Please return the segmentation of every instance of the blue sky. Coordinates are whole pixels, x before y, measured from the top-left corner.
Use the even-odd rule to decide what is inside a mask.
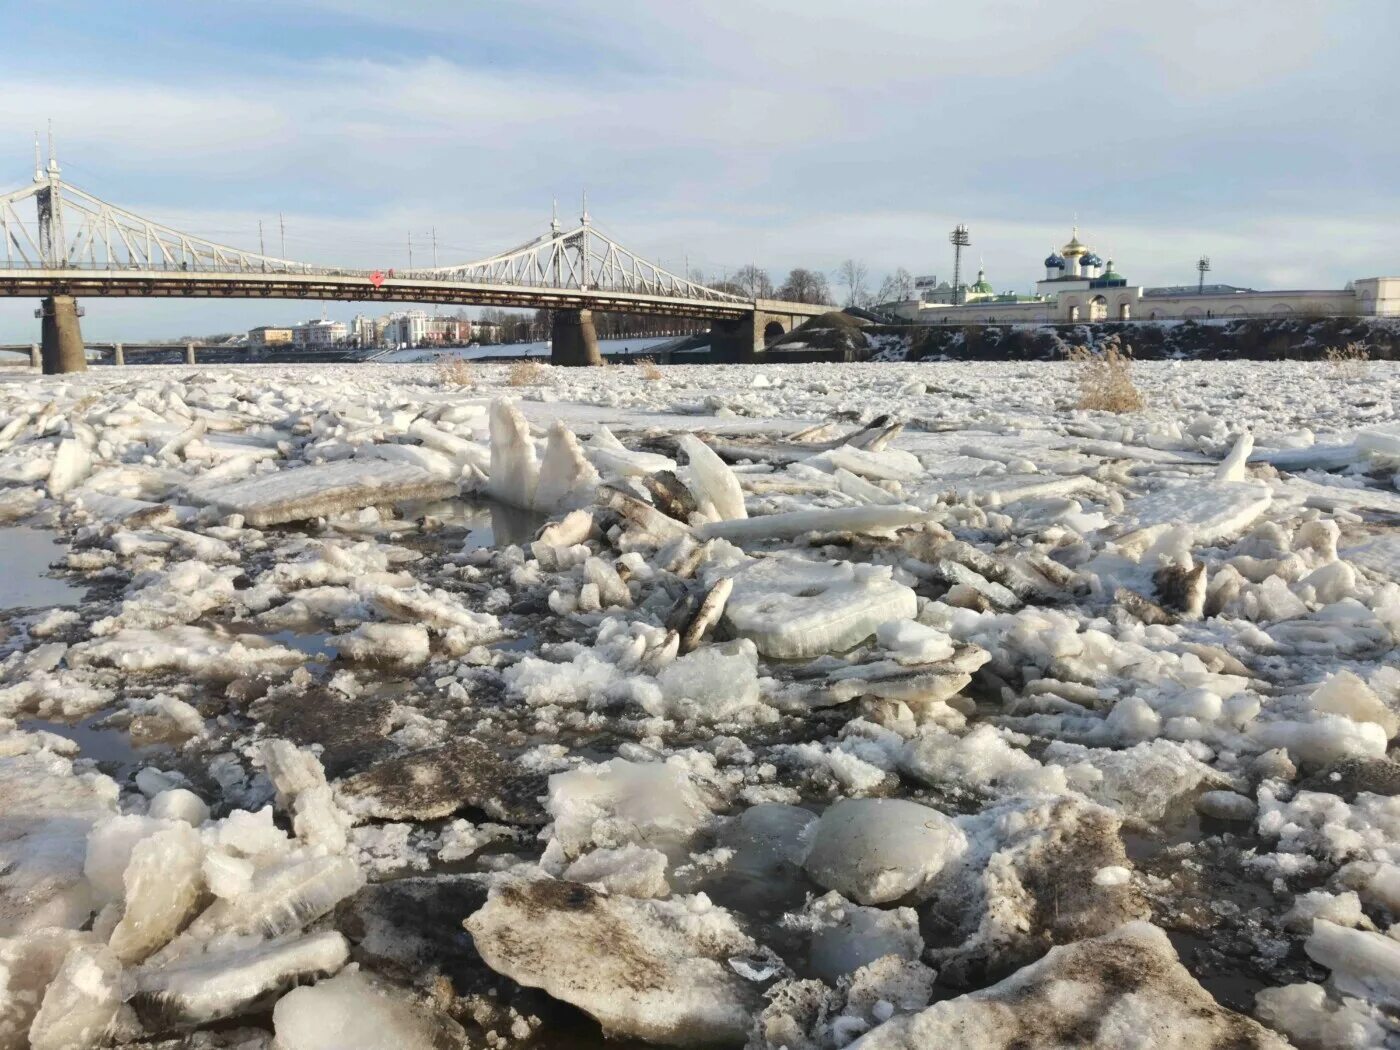
[[[1271,3],[987,0],[979,4],[757,0],[668,4],[622,0],[439,2],[433,0],[119,4],[50,0],[9,21],[0,79],[0,188],[18,188],[30,178],[32,130],[53,118],[65,178],[98,196],[197,234],[256,249],[259,219],[275,252],[279,211],[285,216],[287,255],[312,261],[397,267],[436,230],[441,262],[479,258],[543,230],[553,195],[570,216],[586,186],[594,219],[629,247],[676,269],[683,260],[713,276],[754,261],[778,276],[797,264],[833,272],[844,257],[861,258],[878,277],[898,265],[919,273],[948,273],[947,228],[964,220],[996,287],[1026,290],[1077,215],[1082,235],[1134,282],[1188,282],[1196,255],[1210,253],[1218,280],[1258,287],[1336,287],[1354,277],[1400,272],[1400,138],[1392,132],[1400,88],[1390,50],[1400,33],[1400,6],[1386,0],[1275,0]],[[91,338],[138,338],[218,331],[297,319],[307,307],[292,303],[89,302],[85,331]],[[31,301],[0,301],[0,342],[29,341],[36,334]]]

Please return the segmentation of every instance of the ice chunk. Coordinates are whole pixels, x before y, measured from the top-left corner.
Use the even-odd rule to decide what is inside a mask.
[[[641,898],[662,898],[669,895],[670,889],[667,880],[668,859],[664,853],[629,843],[619,848],[595,850],[572,862],[564,872],[565,879],[586,884],[593,888],[610,894]]]
[[[359,626],[350,633],[336,637],[333,643],[341,657],[358,662],[372,662],[399,669],[407,669],[420,666],[427,661],[430,654],[430,644],[426,628],[419,624],[398,624],[366,623]]]
[[[1381,700],[1368,684],[1351,671],[1342,670],[1329,677],[1310,697],[1310,705],[1313,711],[1341,714],[1355,721],[1375,723],[1383,728],[1388,739],[1400,732],[1400,717]]]
[[[849,799],[836,802],[824,812],[812,831],[805,867],[816,882],[862,904],[884,904],[904,898],[920,899],[932,892],[935,880],[948,866],[956,864],[968,847],[965,835],[952,820],[936,810],[911,801],[896,799]]]
[[[343,936],[331,930],[302,937],[295,937],[243,949],[200,956],[163,968],[147,967],[137,971],[135,1000],[141,1013],[155,1016],[164,1027],[203,1024],[241,1014],[260,1005],[267,997],[298,984],[333,974],[347,962],[349,947]]]
[[[69,491],[92,471],[92,458],[88,447],[81,441],[75,438],[66,438],[59,443],[48,474],[48,489],[51,497],[57,498]]]
[[[636,763],[620,758],[554,775],[549,778],[547,808],[554,820],[551,848],[571,859],[594,847],[615,848],[631,843],[656,848],[668,853],[678,853],[710,818],[710,812],[686,773],[679,767],[663,763]]]
[[[597,470],[585,457],[575,435],[562,422],[556,421],[550,428],[545,451],[539,470],[537,486],[531,504],[536,509],[549,512],[575,509],[588,504],[599,481]]]
[[[1044,752],[1043,761],[1065,765],[1070,786],[1096,801],[1119,810],[1126,817],[1148,822],[1160,821],[1171,807],[1197,792],[1203,784],[1212,787],[1222,786],[1225,778],[1191,755],[1185,747],[1172,741],[1154,740],[1123,750],[1093,749],[1054,740]]]
[[[1331,1050],[1356,1050],[1383,1045],[1386,1033],[1383,1024],[1354,999],[1329,1000],[1323,986],[1311,983],[1301,983],[1273,988],[1265,988],[1256,994],[1255,1012],[1262,1021],[1286,1035],[1300,1047],[1323,1047]]]
[[[662,693],[659,703],[644,704],[651,715],[712,723],[752,717],[756,709],[762,710],[757,669],[757,651],[752,641],[741,639],[734,642],[708,646],[678,658],[663,669],[656,679]]]
[[[32,753],[0,757],[0,881],[0,937],[9,937],[48,927],[76,929],[87,923],[93,908],[92,890],[83,872],[88,833],[95,823],[115,813],[118,785],[101,774],[74,775],[71,761],[46,750]]]
[[[893,955],[906,960],[918,960],[925,944],[919,930],[918,914],[911,908],[875,908],[858,906],[834,892],[810,902],[802,923],[811,929],[810,960],[813,972],[823,980],[834,984],[840,978],[884,956]]]
[[[190,626],[178,626],[158,630],[125,629],[107,637],[71,646],[67,654],[68,661],[73,667],[106,666],[129,672],[181,672],[194,677],[228,681],[241,676],[294,668],[306,662],[305,654],[252,635],[235,636],[216,630]]]
[[[363,580],[358,583],[356,589],[380,615],[390,619],[425,625],[431,629],[444,632],[453,628],[460,628],[469,644],[478,644],[499,639],[504,633],[497,618],[492,614],[475,612],[465,608],[446,591],[418,586],[402,588],[380,580]]]
[[[92,934],[74,931],[46,928],[13,938],[0,938],[0,1047],[4,1050],[26,1050],[28,1032],[41,1004],[45,990],[53,980],[72,949],[92,941]]]
[[[1372,722],[1356,722],[1342,715],[1322,714],[1307,722],[1286,720],[1253,723],[1249,728],[1250,737],[1263,749],[1284,748],[1292,759],[1302,767],[1316,769],[1349,757],[1382,756],[1386,753],[1387,737],[1385,729]]]
[[[255,934],[271,938],[295,931],[330,911],[339,901],[359,890],[366,878],[353,861],[339,856],[283,861],[257,870],[246,892],[230,898],[217,900],[196,917],[189,927],[152,959],[158,966],[200,950],[217,936],[243,937]]]
[[[986,989],[938,1003],[920,1013],[892,1019],[851,1044],[850,1050],[925,1050],[952,1045],[969,1050],[1010,1050],[1021,1045],[1052,1050],[1121,1050],[1126,1047],[1187,1048],[1218,1046],[1246,1046],[1264,1050],[1288,1050],[1288,1043],[1249,1018],[1222,1007],[1179,962],[1165,933],[1145,922],[1134,922],[1103,936],[1052,949],[1044,958]]]
[[[1268,509],[1274,499],[1268,487],[1252,483],[1215,481],[1207,483],[1189,482],[1169,485],[1157,491],[1129,502],[1124,514],[1136,522],[1137,533],[1147,533],[1169,527],[1183,528],[1189,531],[1191,543],[1196,546],[1210,546],[1237,537]]]
[[[954,655],[954,645],[951,638],[943,632],[913,620],[889,620],[876,629],[876,640],[900,663],[909,664],[930,663],[948,659]]]
[[[272,1012],[278,1050],[407,1050],[436,1050],[467,1045],[466,1034],[456,1022],[440,1012],[426,1007],[384,983],[352,969],[328,980],[293,990],[281,998]]]
[[[738,520],[729,520],[706,523],[698,527],[696,533],[703,539],[723,539],[740,544],[769,539],[793,539],[808,533],[835,533],[848,532],[877,535],[891,535],[901,529],[930,520],[931,512],[919,508],[902,505],[868,505],[864,506],[791,511]]]
[[[203,846],[199,833],[187,823],[175,822],[134,844],[123,878],[124,888],[122,917],[112,933],[109,944],[118,959],[125,963],[138,963],[164,945],[182,929],[201,902]]]
[[[677,1046],[741,1043],[762,1003],[761,991],[729,966],[730,958],[756,955],[760,950],[727,913],[701,896],[662,901],[603,896],[580,883],[548,881],[506,884],[494,890],[485,905],[465,922],[486,964],[526,987],[537,987],[588,1012],[599,1021],[607,1035]]]
[[[489,490],[493,497],[513,507],[528,508],[533,506],[539,475],[539,467],[534,446],[529,435],[529,426],[521,412],[509,399],[497,398],[490,405],[490,451]]]
[[[908,741],[899,757],[900,767],[924,782],[935,785],[951,785],[967,789],[1003,792],[1064,792],[1067,788],[1063,771],[1056,767],[1043,765],[1025,751],[1008,744],[1005,734],[990,724],[981,724],[962,737],[937,726],[922,726],[919,734]]]
[[[687,484],[702,506],[707,500],[722,521],[747,518],[743,493],[735,474],[711,448],[693,434],[683,433],[678,438],[678,447],[688,456]]]
[[[197,492],[198,498],[226,514],[241,514],[247,526],[260,529],[273,524],[338,514],[368,506],[385,505],[403,501],[444,499],[456,495],[457,485],[419,467],[399,462],[372,459],[347,460],[280,471]]]
[[[845,562],[823,563],[776,557],[750,562],[731,574],[735,584],[723,616],[737,634],[752,640],[763,655],[781,658],[804,658],[849,649],[870,636],[881,624],[893,619],[912,619],[917,612],[917,599],[912,589],[894,581],[888,568],[860,566]]]
[[[1253,434],[1246,430],[1239,437],[1225,458],[1221,461],[1215,476],[1216,482],[1244,482],[1248,476],[1247,464],[1254,445]]]
[[[1356,996],[1392,1010],[1400,1004],[1400,941],[1377,933],[1347,928],[1319,917],[1313,924],[1313,930],[1304,947],[1308,955],[1316,962],[1332,971],[1331,982],[1342,994]]]
[[[73,948],[44,994],[42,1003],[29,1031],[29,1050],[84,1050],[104,1045],[121,1017],[124,994],[121,964],[110,950],[98,945],[81,945]]]

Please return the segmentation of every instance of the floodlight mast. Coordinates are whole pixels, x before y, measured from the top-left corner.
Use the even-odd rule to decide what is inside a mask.
[[[1208,256],[1202,255],[1198,260],[1196,267],[1198,271],[1198,294],[1203,294],[1206,273],[1211,270],[1211,264]]]
[[[955,257],[953,287],[953,304],[957,305],[961,302],[960,267],[962,249],[970,244],[970,234],[965,224],[960,223],[950,232],[949,239],[955,250]]]

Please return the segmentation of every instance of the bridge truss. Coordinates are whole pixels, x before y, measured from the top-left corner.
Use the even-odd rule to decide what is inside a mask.
[[[512,250],[477,261],[443,267],[383,271],[309,264],[240,249],[191,235],[123,209],[62,181],[54,159],[42,170],[36,161],[34,183],[0,197],[0,233],[5,244],[0,262],[16,291],[37,286],[25,273],[64,274],[76,288],[99,294],[133,294],[129,289],[147,286],[146,294],[175,294],[173,288],[188,286],[191,295],[279,294],[275,289],[320,287],[305,279],[320,278],[334,292],[368,282],[371,288],[349,298],[404,298],[381,294],[385,284],[406,292],[407,286],[424,288],[424,301],[448,301],[459,291],[463,300],[528,305],[535,290],[540,305],[586,301],[623,310],[633,299],[641,310],[679,313],[692,306],[697,314],[731,314],[752,308],[752,301],[676,275],[632,252],[593,226],[586,211],[575,228],[564,230],[555,218],[548,233]],[[111,275],[103,293],[98,274]]]

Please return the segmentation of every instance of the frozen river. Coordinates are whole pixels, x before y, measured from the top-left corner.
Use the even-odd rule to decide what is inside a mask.
[[[1400,769],[1390,752],[1400,726],[1400,429],[1395,365],[1166,363],[1131,367],[1139,408],[1120,414],[1083,407],[1088,372],[1066,363],[627,367],[532,371],[476,363],[464,378],[428,364],[107,369],[70,377],[0,376],[0,1047],[192,1046],[246,1050],[694,1045],[814,1050],[1032,1046],[1364,1046],[1392,1039],[1400,977]]]

